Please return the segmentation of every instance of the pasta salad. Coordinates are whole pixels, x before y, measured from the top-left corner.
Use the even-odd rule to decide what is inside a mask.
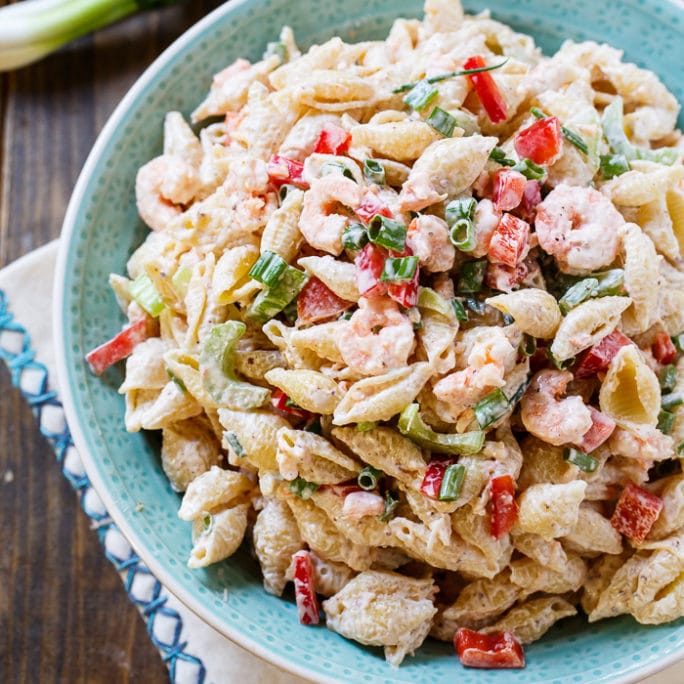
[[[152,231],[127,262],[127,276],[112,274],[109,281],[129,324],[86,358],[97,375],[125,358],[125,429],[162,431],[161,464],[174,489],[183,494],[178,516],[192,525],[192,569],[226,560],[246,541],[260,563],[265,591],[280,596],[292,581],[300,622],[318,625],[322,611],[328,628],[363,644],[383,647],[387,661],[396,667],[429,636],[452,643],[463,666],[519,669],[525,665],[523,646],[538,639],[559,620],[583,612],[590,622],[626,613],[648,625],[684,616],[684,307],[684,141],[676,127],[679,105],[655,74],[623,61],[621,52],[604,44],[566,42],[552,58],[543,56],[530,38],[482,14],[467,17],[457,0],[426,0],[423,20],[396,19],[386,40],[349,44],[336,37],[302,53],[287,26],[258,63],[239,59],[214,76],[208,95],[187,120],[179,111],[166,114],[162,154],[141,167],[134,182],[138,212]]]

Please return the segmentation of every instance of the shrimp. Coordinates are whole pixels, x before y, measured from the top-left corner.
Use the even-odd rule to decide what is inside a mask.
[[[580,396],[571,396],[559,399],[565,392],[568,384],[574,376],[569,371],[542,370],[535,375],[528,390],[521,400],[521,419],[526,429],[536,437],[552,445],[559,446],[565,444],[580,444],[584,436],[593,424],[590,410]]]
[[[506,384],[505,376],[515,365],[517,352],[501,327],[484,327],[470,334],[471,339],[465,339],[466,347],[471,344],[470,350],[466,352],[466,368],[447,375],[435,384],[433,390],[435,397],[445,403],[443,414],[455,423],[462,412],[473,406],[489,391]]]
[[[340,205],[352,208],[356,208],[361,202],[364,190],[361,186],[348,178],[336,176],[325,176],[312,181],[310,189],[305,193],[302,211],[299,222],[300,231],[309,244],[313,247],[337,256],[342,252],[343,248],[341,238],[343,232],[350,220],[349,216],[343,213],[338,213]]]
[[[449,239],[448,227],[445,221],[433,215],[421,215],[411,221],[409,227],[406,242],[413,252],[419,259],[420,266],[428,272],[443,272],[448,271],[454,266],[455,250]]]
[[[612,455],[644,461],[651,463],[669,459],[675,457],[674,444],[672,437],[649,425],[639,425],[628,428],[617,428],[611,436],[608,445]]]
[[[353,370],[363,375],[379,375],[393,369],[405,366],[414,346],[414,334],[413,327],[407,316],[400,312],[398,304],[386,297],[368,299],[362,297],[359,301],[359,308],[350,318],[346,328],[337,343],[339,351],[345,363]]]
[[[476,244],[475,249],[471,252],[473,256],[479,258],[487,254],[492,237],[501,219],[501,212],[496,209],[492,201],[488,199],[482,199],[477,204],[474,215],[473,220],[475,230]]]
[[[183,211],[182,205],[189,203],[200,189],[200,180],[196,169],[189,163],[179,158],[168,155],[162,155],[153,159],[140,168],[136,177],[135,188],[137,208],[140,216],[151,229],[157,231],[162,230]]]
[[[612,263],[617,256],[620,246],[619,228],[626,222],[608,198],[592,188],[571,186],[560,184],[537,207],[535,226],[539,244],[546,252],[555,257],[557,264],[562,272],[575,275],[587,274]]]

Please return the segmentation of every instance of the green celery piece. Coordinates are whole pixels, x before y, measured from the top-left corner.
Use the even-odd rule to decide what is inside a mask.
[[[422,419],[419,413],[419,406],[416,402],[406,407],[399,416],[398,425],[399,431],[418,444],[436,453],[473,455],[477,453],[483,448],[485,433],[481,431],[474,431],[458,434],[436,433]]]
[[[288,265],[278,281],[270,288],[260,291],[246,312],[246,316],[251,322],[262,323],[272,318],[286,308],[297,296],[309,279],[306,273]]]
[[[256,386],[238,379],[235,372],[233,355],[237,343],[246,330],[245,324],[238,321],[230,321],[212,327],[202,345],[199,356],[199,369],[203,385],[219,406],[235,410],[243,410],[260,407],[271,397],[268,389]]]
[[[449,301],[446,300],[433,289],[426,287],[419,287],[417,305],[419,309],[427,309],[435,312],[450,320],[454,318],[454,311]]]
[[[154,284],[147,274],[143,273],[136,278],[129,286],[129,292],[132,298],[151,316],[157,318],[166,307],[160,296],[158,291]]]

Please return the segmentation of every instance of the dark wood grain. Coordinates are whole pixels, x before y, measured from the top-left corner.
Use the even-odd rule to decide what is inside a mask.
[[[8,370],[0,363],[0,609],[0,682],[50,683],[142,682],[152,684],[168,681],[168,674],[146,633],[144,623],[126,596],[116,571],[105,558],[89,520],[80,509],[76,494],[62,475],[49,445],[39,434],[32,412],[12,385]],[[173,39],[219,3],[200,0],[134,17],[73,44],[40,63],[0,77],[0,267],[57,237],[72,187],[97,134],[121,97],[144,69]]]

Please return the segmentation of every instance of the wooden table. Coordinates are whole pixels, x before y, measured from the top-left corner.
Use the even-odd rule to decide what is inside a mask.
[[[117,573],[104,556],[97,537],[79,506],[75,493],[61,473],[49,444],[41,437],[29,407],[11,383],[7,368],[0,363],[0,618],[0,681],[36,684],[141,682],[154,684],[168,681],[167,672],[149,639],[137,610],[129,603]],[[219,0],[194,0],[186,4],[130,18],[91,37],[80,40],[35,65],[0,76],[0,267],[59,236],[67,202],[81,167],[99,131],[122,96],[153,59],[183,31],[216,6]]]

